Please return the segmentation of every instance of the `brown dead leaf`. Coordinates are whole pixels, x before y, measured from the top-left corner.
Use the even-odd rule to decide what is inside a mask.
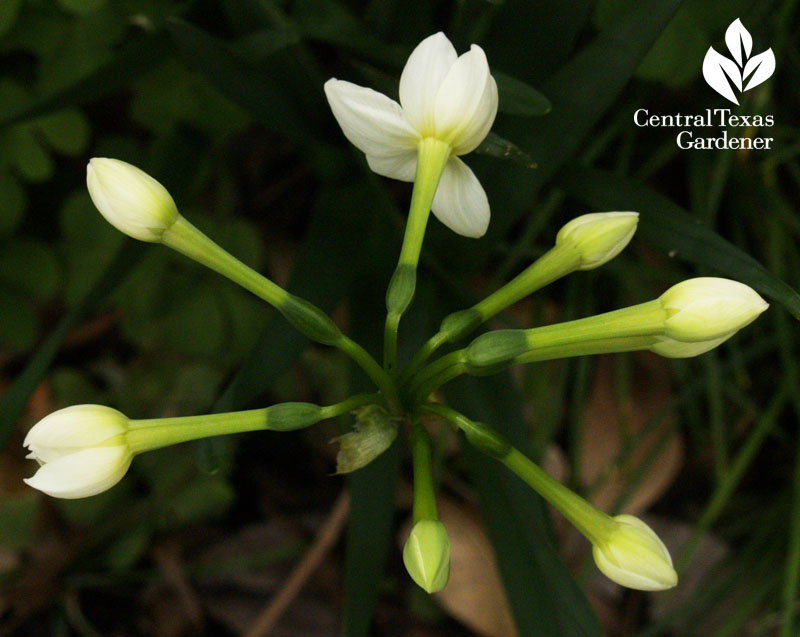
[[[451,568],[449,581],[445,589],[435,596],[438,601],[450,615],[478,634],[488,637],[514,637],[517,633],[500,577],[491,545],[479,516],[471,507],[440,496],[438,502],[440,518],[447,530],[451,551]],[[410,519],[402,528],[398,539],[401,547],[405,542],[411,529]]]
[[[645,510],[667,490],[677,475],[682,464],[683,447],[680,435],[672,433],[651,463],[649,456],[664,434],[674,424],[674,417],[665,417],[650,433],[643,436],[622,467],[613,466],[627,440],[633,439],[642,428],[671,398],[671,391],[669,369],[665,361],[650,355],[633,357],[634,376],[631,389],[632,395],[626,404],[620,405],[617,396],[615,372],[616,358],[607,356],[600,358],[584,415],[580,447],[580,474],[585,485],[590,488],[590,500],[601,509],[607,510],[613,506],[643,462],[649,462],[646,476],[635,489],[623,507],[626,512],[636,514]],[[599,483],[600,487],[593,490],[592,486]]]

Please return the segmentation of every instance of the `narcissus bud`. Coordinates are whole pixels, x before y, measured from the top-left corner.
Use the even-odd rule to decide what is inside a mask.
[[[662,294],[660,299],[666,315],[664,335],[678,341],[689,342],[708,341],[732,334],[750,323],[769,307],[761,296],[745,284],[723,278],[701,277],[684,281],[675,285]]]
[[[108,489],[121,480],[129,468],[133,455],[126,438],[129,422],[126,416],[116,410],[98,405],[77,405],[54,412],[37,423],[29,432],[23,444],[31,451],[27,458],[35,459],[41,466],[34,476],[25,480],[27,484],[51,496],[63,498],[79,498],[94,495]]]
[[[647,591],[665,590],[674,587],[678,581],[678,576],[672,565],[672,560],[666,547],[651,528],[639,519],[630,515],[618,515],[612,519],[617,525],[600,540],[595,541],[593,548],[593,557],[599,569],[610,579],[628,588]]]
[[[120,231],[136,239],[149,242],[159,242],[162,235],[180,216],[172,197],[160,183],[138,168],[121,160],[106,158],[92,158],[87,166],[87,187],[94,204],[105,218]]]
[[[429,519],[422,519],[415,523],[403,550],[403,560],[409,574],[416,583],[428,593],[440,592],[448,583],[450,568],[450,546],[445,527],[441,521]]]
[[[735,332],[731,333],[718,338],[705,341],[689,342],[682,342],[666,337],[657,337],[657,342],[649,346],[649,350],[662,356],[669,358],[685,358],[694,357],[705,353],[713,349],[733,336]]]
[[[570,244],[580,252],[580,270],[590,270],[605,264],[619,254],[628,244],[636,231],[639,214],[635,212],[606,212],[585,214],[574,219],[561,228],[556,237],[556,246]]]

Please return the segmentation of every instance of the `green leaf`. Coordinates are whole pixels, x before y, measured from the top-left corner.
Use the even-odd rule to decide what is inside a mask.
[[[39,333],[39,321],[35,309],[29,300],[22,295],[13,293],[0,288],[0,307],[4,308],[0,315],[0,344],[18,351],[25,351],[34,345]],[[0,405],[2,405],[2,399],[0,399]]]
[[[267,75],[266,69],[249,65],[235,55],[228,44],[187,23],[174,19],[169,21],[167,28],[184,60],[197,68],[220,93],[243,108],[263,124],[309,149],[316,148],[320,142],[311,135],[312,123],[303,120],[297,106],[287,94],[286,88],[272,81]]]
[[[23,549],[28,547],[36,540],[35,529],[35,523],[41,500],[41,494],[31,490],[27,490],[20,495],[11,495],[5,494],[0,504],[0,545],[12,549]]]
[[[559,637],[563,635],[602,635],[601,631],[591,607],[569,573],[552,540],[548,514],[540,498],[494,459],[479,453],[465,444],[465,450],[472,482],[480,496],[480,504],[519,634]],[[469,417],[486,422],[496,427],[521,449],[526,449],[525,423],[522,414],[520,401],[507,377],[465,378],[451,384],[445,390],[448,402]]]
[[[105,297],[123,275],[137,262],[144,250],[143,244],[130,242],[117,255],[107,270],[95,279],[95,283],[69,313],[65,315],[38,348],[19,375],[0,397],[0,448],[5,444],[17,421],[21,416],[30,396],[39,383],[41,378],[46,372],[59,350],[61,344],[71,329],[90,307]]]
[[[35,123],[50,145],[56,150],[67,155],[78,155],[84,151],[89,140],[90,128],[88,121],[83,113],[76,109],[68,109],[39,118]]]
[[[68,11],[80,15],[91,13],[98,10],[106,4],[107,0],[57,0],[59,5]]]
[[[766,296],[782,304],[795,318],[800,319],[800,295],[786,283],[771,273],[755,259],[720,236],[663,195],[631,179],[608,172],[574,165],[564,176],[564,185],[568,192],[596,209],[607,210],[633,209],[640,212],[638,237],[660,248],[669,255],[713,270],[728,277],[744,282]]]
[[[153,532],[151,520],[146,519],[131,527],[126,528],[106,549],[103,555],[103,561],[107,567],[113,570],[123,570],[134,566],[145,554],[149,548]]]
[[[8,289],[12,289],[28,297],[38,300],[45,300],[53,296],[58,289],[61,279],[61,265],[49,245],[42,242],[22,239],[5,242],[0,250],[0,283]]]
[[[13,27],[18,15],[21,2],[21,0],[4,0],[4,2],[0,3],[0,37],[6,34]]]
[[[16,178],[9,173],[4,172],[0,172],[0,200],[3,204],[0,208],[0,237],[5,237],[10,235],[16,228],[23,216],[27,203],[27,199],[25,191]]]
[[[540,92],[524,82],[499,71],[493,71],[492,74],[497,83],[499,98],[499,109],[507,114],[529,117],[546,115],[551,111],[552,106],[549,100]]]
[[[511,161],[516,163],[529,169],[535,169],[537,166],[536,162],[526,153],[513,143],[501,137],[494,132],[490,132],[481,144],[475,151],[476,153],[483,154],[497,158]]]
[[[0,128],[63,109],[86,103],[106,94],[111,93],[129,85],[133,79],[149,71],[161,61],[170,50],[170,40],[163,34],[141,36],[130,40],[116,51],[113,59],[89,75],[51,94],[29,100],[12,108],[6,109],[0,116]]]

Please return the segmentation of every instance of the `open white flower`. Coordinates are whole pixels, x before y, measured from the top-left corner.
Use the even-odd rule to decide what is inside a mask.
[[[416,47],[409,58],[401,75],[399,90],[400,104],[374,90],[336,79],[327,80],[325,91],[334,115],[348,140],[365,153],[370,168],[378,174],[405,181],[414,181],[417,168],[418,145],[423,139],[432,138],[449,145],[450,153],[431,207],[437,218],[458,234],[470,237],[481,237],[488,227],[490,212],[487,196],[472,170],[457,157],[475,149],[487,135],[495,119],[498,103],[497,89],[482,48],[474,44],[469,51],[459,56],[446,36],[441,32],[427,38]]]
[[[129,424],[127,417],[118,411],[108,407],[97,405],[77,405],[56,411],[40,421],[30,430],[23,443],[30,451],[28,458],[35,459],[41,466],[35,475],[25,481],[28,485],[54,497],[65,498],[81,498],[97,494],[110,488],[122,479],[130,465],[133,455],[126,436]]]

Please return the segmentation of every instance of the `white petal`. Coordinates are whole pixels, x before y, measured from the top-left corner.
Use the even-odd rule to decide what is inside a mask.
[[[480,46],[472,45],[471,50],[458,58],[445,77],[437,94],[434,109],[436,138],[450,142],[455,146],[463,136],[472,138],[476,132],[485,128],[488,120],[490,127],[496,113],[496,103],[492,99],[491,77],[486,57]]]
[[[49,462],[78,449],[100,445],[117,435],[124,434],[127,430],[127,417],[117,410],[101,405],[76,405],[53,412],[37,423],[28,433],[23,444],[33,452],[35,459],[44,462]]]
[[[422,136],[432,136],[434,123],[433,114],[435,98],[443,81],[452,65],[456,62],[458,56],[453,46],[443,33],[439,32],[425,39],[414,49],[405,66],[400,79],[399,96],[405,116]]]
[[[367,155],[382,156],[395,154],[400,151],[415,148],[419,136],[405,119],[400,105],[381,93],[345,81],[330,79],[324,85],[326,95],[334,115],[348,140]]]
[[[100,493],[114,486],[125,474],[131,463],[132,455],[126,445],[86,449],[57,459],[42,466],[33,477],[25,480],[28,485],[51,496],[70,499],[86,497]]]
[[[494,122],[498,107],[498,92],[495,80],[490,74],[485,89],[472,120],[468,126],[453,141],[453,150],[456,155],[461,155],[471,152],[481,144],[489,132]]]
[[[416,150],[409,150],[393,155],[380,156],[367,155],[366,159],[372,171],[380,175],[412,183],[415,179],[418,155]]]
[[[475,238],[483,236],[487,230],[490,218],[490,209],[486,194],[477,178],[469,167],[457,157],[451,157],[446,165],[432,204],[432,210],[439,220],[455,232],[464,236]]]

